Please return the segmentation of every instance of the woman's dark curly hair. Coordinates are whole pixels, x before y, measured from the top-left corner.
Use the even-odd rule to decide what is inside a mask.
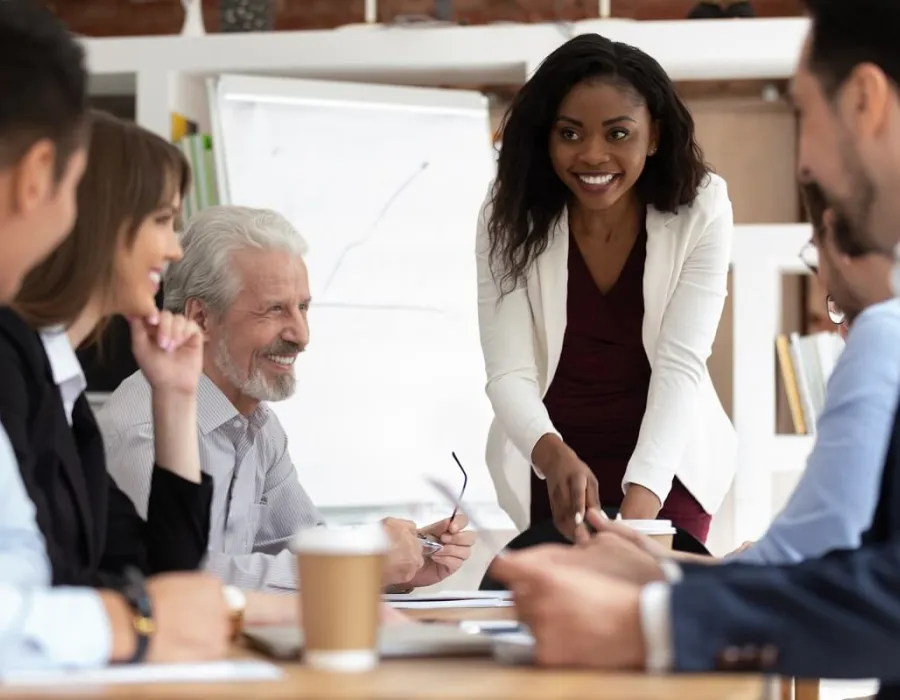
[[[566,204],[571,193],[555,173],[549,156],[549,137],[560,103],[575,85],[586,80],[607,81],[632,91],[644,101],[659,130],[656,155],[650,158],[636,184],[637,193],[643,202],[665,212],[675,212],[679,206],[692,203],[709,169],[696,142],[692,116],[676,92],[674,85],[657,61],[639,49],[595,34],[586,34],[571,39],[548,56],[517,94],[503,121],[497,174],[492,192],[492,211],[488,225],[491,266],[504,294],[523,282],[531,264],[547,247],[553,226]]]

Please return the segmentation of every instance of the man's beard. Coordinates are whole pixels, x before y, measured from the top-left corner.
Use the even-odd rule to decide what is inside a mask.
[[[280,401],[289,398],[295,392],[296,380],[293,374],[286,373],[272,378],[267,378],[260,367],[255,364],[249,376],[243,377],[237,365],[232,359],[228,350],[225,338],[220,338],[216,350],[215,363],[217,367],[227,380],[239,391],[243,394],[259,401]],[[294,354],[300,351],[299,347],[279,341],[260,352],[261,355],[272,354]]]
[[[838,197],[829,189],[818,183],[828,205],[834,212],[836,221],[832,231],[836,245],[844,253],[851,256],[857,256],[869,253],[884,253],[893,251],[893,241],[888,249],[879,241],[878,232],[872,228],[877,222],[873,221],[872,213],[876,198],[876,187],[866,172],[861,161],[848,136],[844,135],[840,141],[840,152],[842,167],[850,182],[851,194],[846,197]]]

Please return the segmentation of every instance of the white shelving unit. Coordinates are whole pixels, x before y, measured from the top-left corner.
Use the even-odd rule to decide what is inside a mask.
[[[738,437],[738,464],[734,487],[734,534],[737,542],[755,539],[765,530],[773,516],[772,475],[781,472],[795,472],[802,469],[812,446],[813,437],[805,435],[776,435],[776,378],[777,366],[774,340],[781,331],[782,275],[808,272],[798,255],[802,247],[812,236],[809,224],[736,226],[732,256],[734,336],[733,418]]]
[[[784,79],[791,75],[809,24],[805,18],[646,22],[610,19],[554,24],[499,24],[483,26],[410,28],[363,25],[320,31],[213,35],[191,38],[177,36],[85,39],[94,94],[134,95],[137,123],[168,138],[172,111],[177,111],[198,122],[204,131],[211,131],[205,79],[223,73],[302,77],[363,82],[428,85],[506,84],[523,82],[545,57],[573,35],[594,32],[638,46],[654,56],[675,80]],[[811,233],[804,225],[738,226],[734,246],[734,419],[739,439],[739,462],[735,485],[735,534],[737,541],[756,537],[772,518],[771,474],[801,468],[812,443],[806,436],[775,436],[775,368],[774,339],[779,329],[781,273],[804,271],[796,254]]]
[[[679,21],[586,20],[573,23],[545,24],[500,24],[466,27],[396,27],[377,25],[355,25],[331,30],[211,35],[200,37],[165,36],[85,39],[94,94],[135,95],[137,123],[165,136],[169,134],[170,112],[174,109],[203,124],[207,122],[203,78],[225,72],[420,85],[503,84],[522,82],[547,55],[574,35],[595,32],[638,46],[654,56],[675,80],[782,79],[791,75],[809,22],[803,18]]]

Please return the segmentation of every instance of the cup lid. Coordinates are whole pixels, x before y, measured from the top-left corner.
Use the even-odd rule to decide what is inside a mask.
[[[646,535],[664,535],[675,534],[676,531],[670,520],[642,519],[619,519],[620,522]]]
[[[308,553],[342,555],[386,553],[390,547],[390,542],[387,534],[380,523],[351,527],[332,527],[320,526],[299,531],[291,541],[291,550],[295,553]]]

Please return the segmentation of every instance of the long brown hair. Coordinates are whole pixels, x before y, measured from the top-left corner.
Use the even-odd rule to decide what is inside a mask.
[[[191,180],[190,167],[180,151],[162,138],[136,125],[100,111],[92,111],[90,115],[91,133],[87,168],[77,190],[77,218],[72,232],[54,252],[28,274],[12,306],[34,329],[57,325],[70,326],[84,310],[97,293],[111,294],[115,279],[115,255],[120,240],[131,246],[143,221],[161,207],[167,205],[177,191],[184,197]]]

